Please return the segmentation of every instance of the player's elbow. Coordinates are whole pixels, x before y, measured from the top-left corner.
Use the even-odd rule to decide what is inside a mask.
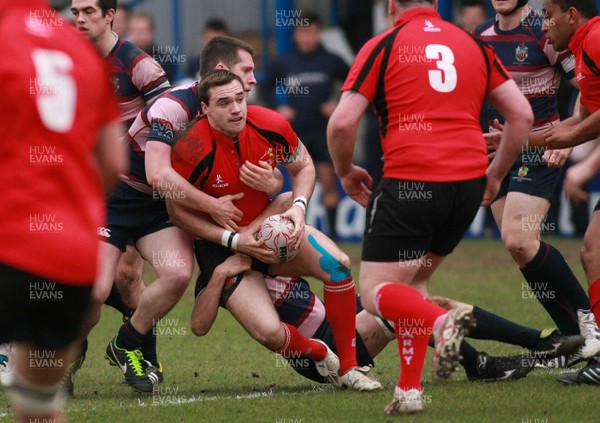
[[[199,337],[204,336],[208,333],[209,329],[209,328],[199,323],[195,322],[193,322],[191,326],[191,330],[194,335],[199,336]]]
[[[515,115],[513,118],[514,120],[518,120],[523,127],[531,128],[533,124],[534,120],[534,115],[531,107],[528,101],[526,101],[521,108],[515,108]]]
[[[328,123],[327,130],[327,134],[328,138],[336,138],[345,136],[347,133],[352,131],[352,130],[357,124],[351,116],[346,115],[339,113],[334,113],[331,117]]]
[[[147,167],[146,170],[146,175],[149,186],[150,185],[154,187],[156,186],[160,186],[160,182],[165,179],[166,175],[164,174],[167,173],[163,170],[152,167]]]

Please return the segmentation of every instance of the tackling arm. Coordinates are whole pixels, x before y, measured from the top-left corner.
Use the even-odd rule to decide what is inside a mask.
[[[237,223],[241,220],[243,213],[233,205],[233,201],[243,197],[243,193],[224,196],[217,199],[197,189],[171,167],[171,146],[162,142],[154,141],[149,141],[146,148],[145,163],[148,182],[154,189],[160,191],[164,198],[178,198],[185,207],[199,210],[209,214],[218,224],[227,229],[235,231],[238,229]]]
[[[207,334],[212,326],[217,316],[220,299],[223,287],[227,279],[243,272],[251,270],[251,261],[250,257],[240,254],[236,254],[229,257],[215,268],[213,274],[206,287],[197,298],[192,311],[191,320],[191,329],[194,334],[198,336],[203,336]]]

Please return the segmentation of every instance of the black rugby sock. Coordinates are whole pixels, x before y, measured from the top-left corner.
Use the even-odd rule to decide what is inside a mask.
[[[460,353],[462,357],[460,363],[464,368],[467,373],[473,375],[478,375],[477,366],[477,360],[479,354],[477,350],[465,341],[460,344]]]
[[[590,306],[590,301],[585,291],[572,271],[561,253],[551,245],[540,241],[540,250],[543,254],[543,260],[537,263],[538,271],[544,275],[548,280],[552,280],[554,285],[559,293],[568,301],[574,310],[589,310]],[[529,268],[533,261],[527,265]],[[540,252],[538,252],[537,258]]]
[[[548,244],[540,241],[540,247],[533,260],[520,270],[527,281],[534,295],[546,310],[561,332],[566,335],[575,335],[579,334],[576,311],[579,307],[572,304],[569,298],[575,301],[577,305],[589,304],[585,293],[562,256],[557,250]],[[582,299],[582,294],[586,299]]]
[[[145,360],[149,361],[153,366],[158,367],[159,363],[158,362],[156,348],[156,333],[153,325],[153,329],[145,336],[143,345],[141,348],[141,350]]]
[[[526,348],[531,348],[536,345],[540,338],[541,331],[523,326],[483,309],[477,306],[473,306],[473,314],[477,325],[470,332],[468,336],[477,339],[494,340],[520,346]]]
[[[128,320],[120,327],[116,342],[117,347],[125,349],[130,351],[133,350],[140,349],[144,343],[145,335],[137,331],[131,323],[131,320]]]
[[[125,305],[123,301],[120,293],[114,281],[109,295],[104,304],[111,306],[122,314],[127,317],[131,315],[131,310]]]

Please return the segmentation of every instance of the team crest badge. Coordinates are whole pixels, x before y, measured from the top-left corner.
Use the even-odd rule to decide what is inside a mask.
[[[272,148],[269,148],[263,155],[259,160],[261,161],[265,161],[269,164],[272,164],[275,160],[275,153],[274,153]]]
[[[525,61],[528,57],[528,47],[523,43],[522,43],[516,48],[515,52],[515,56],[518,61],[521,62]]]

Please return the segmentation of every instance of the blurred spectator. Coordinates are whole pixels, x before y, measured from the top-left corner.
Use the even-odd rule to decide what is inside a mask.
[[[180,58],[182,55],[178,46],[159,46],[154,43],[154,38],[155,26],[153,17],[149,14],[142,12],[137,12],[130,16],[126,38],[155,59],[165,71],[168,79],[173,85],[175,81],[177,70],[176,66],[181,62]]]
[[[122,6],[120,3],[114,17],[112,29],[119,37],[121,39],[125,39],[127,35],[129,22],[131,15],[131,10],[128,5],[124,4]]]
[[[472,33],[474,28],[481,23],[485,21],[487,17],[486,8],[485,4],[480,1],[464,1],[461,5],[458,24],[462,28],[467,32]]]
[[[133,43],[150,55],[152,54],[154,31],[154,20],[151,15],[143,12],[138,12],[129,17],[129,24],[127,32],[127,38]]]
[[[203,28],[201,36],[201,44],[197,51],[201,51],[204,45],[209,41],[216,36],[226,36],[230,35],[227,24],[222,18],[215,18],[207,21]],[[188,78],[195,80],[199,80],[200,60],[200,54],[192,56],[188,61],[188,64],[185,75]]]
[[[347,75],[349,68],[340,57],[325,50],[320,42],[321,23],[317,15],[312,12],[305,15],[308,25],[298,26],[294,29],[293,38],[296,48],[294,52],[273,61],[271,67],[268,71],[263,86],[266,100],[282,114],[286,117],[306,147],[315,163],[317,178],[322,187],[322,202],[327,211],[329,234],[331,238],[335,238],[335,224],[339,194],[333,167],[326,143],[326,130],[328,119],[338,103],[333,99],[336,81],[343,82]]]

